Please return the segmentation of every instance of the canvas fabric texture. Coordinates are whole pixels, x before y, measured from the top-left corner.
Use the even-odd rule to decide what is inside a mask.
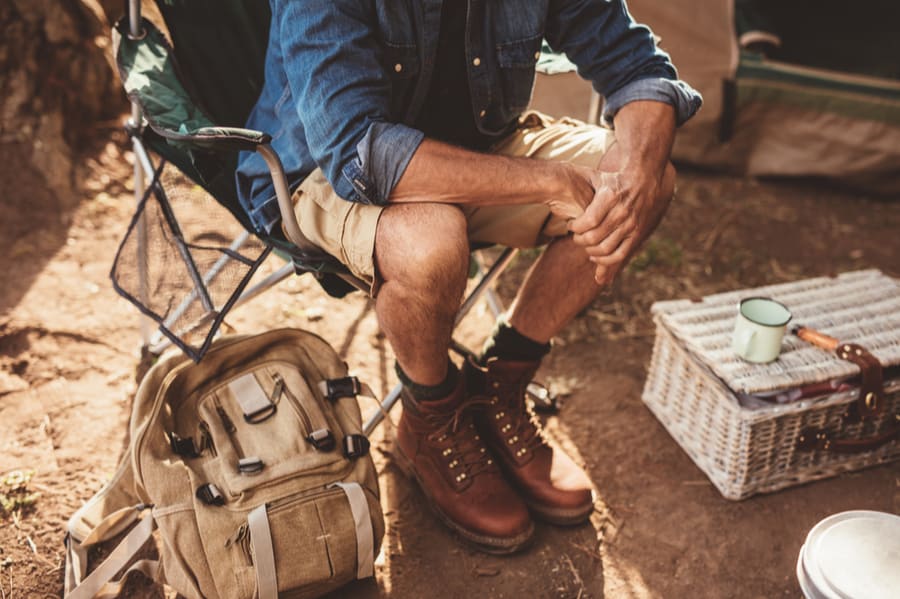
[[[353,392],[331,399],[322,395],[322,382],[347,377],[347,367],[330,345],[312,333],[285,328],[257,335],[218,339],[199,365],[180,353],[161,360],[148,372],[137,391],[130,423],[130,446],[114,478],[70,519],[66,597],[106,596],[118,590],[117,584],[91,581],[84,563],[88,548],[129,530],[137,549],[158,528],[160,564],[138,562],[134,567],[152,575],[189,599],[265,599],[287,592],[296,597],[316,597],[357,578],[371,576],[384,531],[376,472],[369,453],[349,458],[342,448],[348,435],[362,435],[361,414]],[[334,446],[318,449],[306,438],[312,430],[327,429],[333,436]],[[188,450],[179,455],[175,440],[189,439]],[[261,461],[242,473],[238,463],[255,459]],[[221,498],[204,494],[210,482]]]

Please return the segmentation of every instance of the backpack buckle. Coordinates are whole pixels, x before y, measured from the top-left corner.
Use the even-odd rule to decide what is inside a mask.
[[[181,457],[194,458],[198,457],[199,455],[194,444],[192,437],[182,438],[174,432],[168,432],[167,434],[170,446],[173,452]]]
[[[249,457],[241,458],[238,463],[238,471],[242,474],[252,475],[260,473],[264,468],[264,462],[258,457]]]
[[[216,485],[209,483],[199,486],[196,492],[196,497],[204,503],[208,505],[222,506],[225,502],[224,497]]]
[[[317,451],[331,451],[335,446],[335,441],[334,436],[330,430],[324,428],[315,430],[307,436],[307,441],[311,443]]]
[[[343,397],[354,397],[360,393],[361,387],[358,378],[354,376],[341,377],[343,378],[329,379],[319,382],[319,388],[323,396],[328,400],[333,402]]]
[[[343,442],[343,451],[345,456],[350,459],[354,459],[362,456],[368,453],[370,448],[370,442],[366,436],[359,434],[352,434],[344,437]]]

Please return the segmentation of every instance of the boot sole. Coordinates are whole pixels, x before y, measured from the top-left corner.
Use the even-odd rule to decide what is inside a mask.
[[[510,484],[518,491],[520,496],[525,502],[533,516],[548,524],[560,526],[576,526],[587,522],[594,508],[594,492],[591,493],[591,501],[582,507],[572,508],[559,508],[540,503],[531,498],[526,489],[517,482],[515,474],[505,460],[496,456],[503,456],[503,447],[498,448],[494,443],[488,442],[488,446],[497,460],[502,471]],[[479,428],[479,433],[484,438],[489,438],[490,432]]]
[[[541,504],[531,500],[521,493],[533,516],[543,521],[553,525],[562,526],[576,526],[587,522],[594,508],[593,501],[582,508],[557,508]]]
[[[436,514],[443,524],[451,530],[467,544],[482,552],[494,555],[508,555],[519,551],[525,548],[533,536],[534,528],[533,524],[524,532],[514,537],[492,537],[475,533],[461,526],[444,513],[433,499],[416,473],[411,460],[405,456],[399,446],[395,445],[396,464],[404,474],[416,483],[423,494],[432,511]]]

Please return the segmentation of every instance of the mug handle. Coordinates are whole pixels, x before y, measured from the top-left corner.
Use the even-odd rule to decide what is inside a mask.
[[[756,335],[756,331],[751,329],[745,329],[738,332],[736,336],[735,335],[736,348],[740,354],[745,355],[749,352],[750,345],[754,336]]]

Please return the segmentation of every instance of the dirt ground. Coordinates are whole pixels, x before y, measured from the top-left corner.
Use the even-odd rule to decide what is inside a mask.
[[[336,597],[587,597],[615,599],[705,597],[771,598],[800,596],[793,569],[805,534],[822,517],[851,508],[900,512],[900,468],[883,466],[737,503],[725,501],[639,400],[654,337],[648,306],[657,301],[865,268],[876,268],[900,277],[900,202],[868,197],[819,182],[760,182],[681,170],[678,196],[656,236],[614,286],[562,333],[538,377],[566,394],[560,413],[547,421],[551,434],[567,446],[587,468],[598,490],[598,510],[589,524],[567,530],[539,524],[532,548],[514,557],[489,557],[463,547],[435,520],[419,492],[391,463],[391,425],[382,426],[373,443],[388,526],[375,578],[340,590]],[[0,149],[0,477],[13,470],[34,470],[28,489],[40,494],[30,508],[0,518],[0,597],[51,597],[62,593],[63,527],[68,516],[112,474],[122,449],[129,405],[137,384],[140,343],[137,312],[111,289],[107,273],[132,211],[129,159],[119,134],[109,144],[100,143],[83,160],[84,185],[72,198],[55,197],[10,144]],[[280,325],[314,330],[339,349],[354,371],[383,393],[395,383],[391,350],[378,330],[370,303],[359,294],[338,302],[327,298],[310,277],[293,278],[227,318],[229,325],[240,332],[262,331]],[[476,346],[491,328],[488,312],[479,308],[465,321],[458,339]],[[521,254],[498,288],[508,302],[516,281],[535,255]],[[161,596],[137,574],[130,582],[128,596]],[[264,272],[279,265],[274,257]]]

